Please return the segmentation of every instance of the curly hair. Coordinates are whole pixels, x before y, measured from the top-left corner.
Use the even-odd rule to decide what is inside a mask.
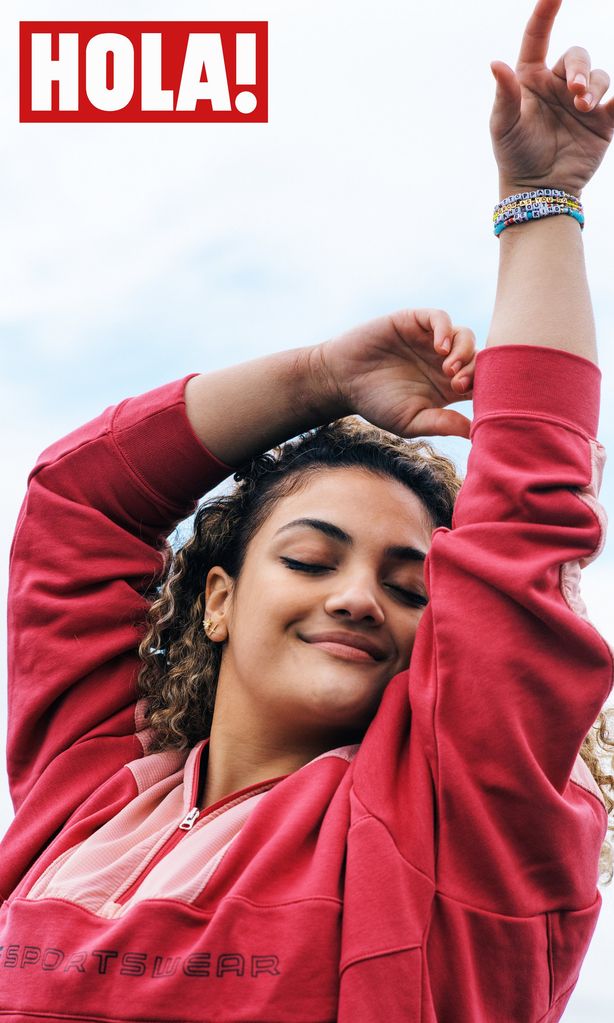
[[[193,535],[176,551],[167,550],[167,564],[156,596],[149,608],[145,634],[138,651],[143,662],[138,679],[139,694],[146,699],[146,722],[153,736],[147,752],[188,748],[210,734],[223,644],[212,642],[203,631],[204,585],[209,569],[220,564],[233,579],[238,579],[251,540],[279,500],[305,486],[311,476],[325,468],[358,467],[401,482],[420,497],[434,527],[451,527],[455,501],[462,482],[453,462],[424,440],[409,441],[364,422],[353,415],[307,432],[248,461],[234,473],[235,487],[230,493],[204,500],[194,517]],[[579,751],[601,790],[609,816],[614,809],[614,732],[610,730],[614,709],[602,711]],[[606,839],[599,858],[600,883],[609,884],[614,874],[614,849]]]
[[[601,791],[609,818],[613,817],[614,805],[614,706],[603,709],[582,744],[580,754],[589,769]],[[607,886],[614,878],[614,849],[610,840],[607,836],[602,847],[599,864],[600,882]],[[609,819],[608,832],[614,832],[614,819]]]

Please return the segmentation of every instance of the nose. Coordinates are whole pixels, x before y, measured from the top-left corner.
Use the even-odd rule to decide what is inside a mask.
[[[336,575],[336,588],[330,593],[325,602],[325,609],[329,615],[341,618],[349,618],[357,621],[367,620],[374,624],[381,624],[385,617],[379,602],[374,582],[364,574],[350,578]]]

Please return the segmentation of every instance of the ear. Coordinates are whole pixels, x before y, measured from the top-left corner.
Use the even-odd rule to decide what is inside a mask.
[[[229,629],[232,614],[232,603],[235,581],[221,566],[214,566],[208,571],[205,587],[205,617],[212,619],[216,628],[211,638],[218,642],[222,642],[228,639]]]

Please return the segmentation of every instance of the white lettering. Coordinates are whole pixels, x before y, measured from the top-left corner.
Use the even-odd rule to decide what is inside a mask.
[[[173,90],[167,89],[162,89],[162,35],[154,33],[143,33],[141,39],[142,81],[142,99],[141,106],[142,110],[173,110],[174,94]]]
[[[93,106],[106,111],[117,111],[127,106],[134,93],[134,50],[131,41],[125,36],[115,33],[103,33],[92,37],[86,48],[86,93]],[[112,54],[113,82],[111,89],[107,84],[107,54]]]
[[[52,110],[52,81],[59,82],[59,110],[79,110],[78,73],[78,56],[79,38],[77,33],[59,33],[59,56],[56,61],[51,58],[51,45],[52,37],[50,33],[32,33],[32,110],[47,111]]]
[[[213,110],[230,111],[231,105],[220,33],[191,33],[188,42],[176,109],[195,111],[197,102],[204,99],[210,100]],[[200,81],[204,69],[206,73],[207,81]]]

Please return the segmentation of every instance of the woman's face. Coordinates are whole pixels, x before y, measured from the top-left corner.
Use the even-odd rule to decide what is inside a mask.
[[[227,714],[229,700],[239,715],[257,716],[286,735],[363,733],[379,705],[384,688],[393,676],[408,666],[418,624],[427,599],[422,568],[433,528],[423,503],[403,484],[364,469],[325,469],[310,478],[300,490],[279,500],[248,546],[243,567],[236,585],[221,568],[211,569],[207,581],[207,610],[220,625],[216,633],[226,639],[218,683],[218,700],[222,691]]]

